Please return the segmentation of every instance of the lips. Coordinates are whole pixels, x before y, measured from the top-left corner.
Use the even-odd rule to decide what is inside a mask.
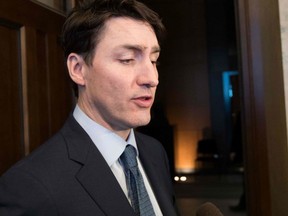
[[[138,107],[143,108],[150,108],[152,106],[153,102],[153,98],[154,97],[150,96],[146,95],[148,96],[141,96],[133,98],[133,101]]]

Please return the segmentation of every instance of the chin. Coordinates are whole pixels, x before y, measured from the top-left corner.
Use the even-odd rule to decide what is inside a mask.
[[[150,119],[150,114],[149,117],[136,120],[134,123],[134,127],[138,127],[147,125],[148,124],[149,124],[151,117]]]
[[[147,110],[143,111],[142,109],[142,111],[132,112],[128,114],[125,115],[130,117],[126,119],[128,124],[132,127],[130,128],[134,128],[147,125],[150,121],[151,120],[150,109],[149,111]]]

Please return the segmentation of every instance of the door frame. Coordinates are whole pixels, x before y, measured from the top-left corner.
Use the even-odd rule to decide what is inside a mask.
[[[284,82],[283,75],[279,10],[278,1],[272,0],[235,0],[237,22],[238,26],[239,44],[241,52],[241,63],[240,70],[242,74],[243,97],[244,105],[243,109],[244,113],[244,141],[246,195],[248,208],[247,215],[276,216],[285,215],[288,211],[288,172],[287,129],[285,105]]]

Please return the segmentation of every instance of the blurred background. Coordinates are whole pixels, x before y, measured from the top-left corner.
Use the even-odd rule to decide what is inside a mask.
[[[225,215],[284,215],[288,207],[285,202],[288,198],[288,169],[285,82],[286,57],[287,20],[286,4],[285,0],[261,2],[257,0],[142,0],[159,13],[167,29],[167,36],[162,45],[159,70],[160,82],[150,124],[137,130],[150,135],[162,142],[170,159],[171,178],[174,183],[179,210],[183,216],[193,215],[198,207],[203,203],[209,201],[217,205]],[[61,28],[67,13],[79,1],[73,0],[11,0],[0,2],[0,49],[2,87],[0,109],[1,114],[0,159],[0,174],[39,145],[61,127],[75,103],[70,83],[68,79],[59,39]]]

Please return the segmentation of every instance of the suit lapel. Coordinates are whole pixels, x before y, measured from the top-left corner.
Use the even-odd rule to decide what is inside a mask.
[[[85,164],[81,170],[76,176],[78,180],[103,211],[110,216],[118,216],[120,215],[135,216],[135,215],[126,197],[109,167],[98,151],[96,147],[90,152]]]
[[[70,159],[78,163],[82,163],[82,167],[76,175],[76,177],[79,182],[96,203],[101,210],[108,216],[117,216],[121,215],[130,216],[135,216],[134,212],[114,175],[101,154],[89,137],[79,124],[75,120],[72,116],[71,116],[62,131],[62,133],[66,140]]]

